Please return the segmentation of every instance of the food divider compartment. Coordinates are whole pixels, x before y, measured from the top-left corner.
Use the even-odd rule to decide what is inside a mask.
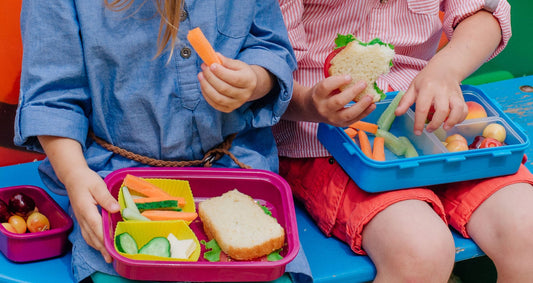
[[[491,117],[477,119],[467,120],[453,127],[453,128],[446,132],[446,137],[455,134],[459,134],[463,136],[467,141],[470,145],[474,140],[476,136],[481,136],[483,132],[484,128],[490,124],[494,123],[502,125],[506,131],[506,137],[504,141],[505,145],[501,149],[507,147],[505,146],[522,144],[526,142],[510,124],[502,118],[495,116]]]

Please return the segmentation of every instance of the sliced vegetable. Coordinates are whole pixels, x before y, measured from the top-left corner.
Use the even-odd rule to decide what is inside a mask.
[[[125,232],[116,236],[115,239],[116,246],[119,252],[130,254],[137,254],[138,252],[138,248],[137,244],[135,240],[129,233]]]
[[[404,142],[403,142],[397,137],[391,133],[387,131],[380,129],[376,132],[376,137],[383,137],[385,146],[388,149],[394,154],[398,156],[400,156],[404,155],[406,150],[406,146]]]
[[[123,186],[126,186],[130,190],[132,190],[138,193],[148,197],[158,197],[167,198],[172,197],[160,188],[149,182],[140,177],[135,176],[130,174],[127,174],[123,182]]]
[[[204,245],[206,250],[206,251],[203,256],[205,260],[212,262],[216,262],[220,261],[220,257],[221,249],[215,239],[213,239],[207,242],[205,240],[201,240],[200,243]]]
[[[222,64],[221,63],[220,59],[217,55],[215,51],[198,26],[188,32],[187,37],[191,45],[201,58],[208,66],[214,63]]]
[[[154,237],[147,243],[142,247],[139,249],[138,253],[141,254],[158,256],[163,257],[170,257],[170,244],[167,238],[163,237]]]
[[[419,156],[419,155],[414,146],[407,137],[403,136],[399,137],[400,142],[401,141],[405,144],[406,148],[404,155],[406,158],[415,157]]]
[[[280,255],[280,253],[282,250],[283,249],[279,249],[271,253],[267,256],[267,261],[277,261],[283,259],[283,256]]]
[[[357,121],[349,126],[349,128],[365,131],[369,133],[375,134],[376,133],[378,129],[378,125],[377,124],[363,121]],[[346,128],[345,132],[347,130]]]
[[[142,215],[153,221],[162,220],[182,220],[186,221],[191,222],[198,217],[197,212],[190,212],[162,210],[146,210],[141,213],[141,215]]]
[[[123,219],[128,220],[148,221],[150,221],[150,219],[138,212],[132,210],[131,208],[127,207],[122,210],[122,215]]]
[[[349,127],[349,128],[344,129],[345,133],[351,138],[354,138],[357,134],[357,130],[356,130],[353,128]]]
[[[367,135],[364,131],[360,131],[358,132],[359,144],[362,151],[367,157],[372,158],[372,150],[371,145],[369,139]]]
[[[174,210],[181,211],[176,200],[165,200],[161,201],[149,202],[140,203],[136,203],[137,208],[142,211],[144,210],[157,209],[164,209],[168,210],[169,209]]]
[[[133,200],[137,205],[140,204],[153,203],[169,201],[177,202],[177,206],[182,207],[186,206],[186,199],[182,197],[169,196],[167,197],[153,197],[137,198]]]
[[[133,210],[131,211],[140,215],[140,212],[137,207],[129,191],[128,187],[124,186],[122,186],[121,191],[122,189],[122,193],[124,200],[124,201],[126,208]]]
[[[384,145],[385,141],[384,137],[377,137],[377,135],[374,139],[373,144],[372,159],[376,160],[377,161],[385,161],[385,154]]]
[[[377,124],[380,130],[381,129],[387,131],[389,131],[392,124],[395,118],[396,117],[394,113],[400,101],[404,94],[404,92],[398,92],[397,94],[377,120]]]

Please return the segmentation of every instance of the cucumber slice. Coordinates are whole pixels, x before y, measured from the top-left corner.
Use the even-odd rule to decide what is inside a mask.
[[[163,200],[165,201],[160,201],[141,203],[136,203],[136,207],[140,210],[159,209],[179,209],[178,201],[176,200]]]
[[[131,220],[148,221],[152,221],[148,218],[128,207],[127,207],[122,210],[122,217],[126,220]]]
[[[122,189],[122,193],[126,207],[131,209],[134,212],[140,214],[140,212],[137,207],[133,199],[129,190],[126,186],[123,186]]]
[[[376,133],[376,136],[381,137],[383,137],[385,141],[385,147],[394,154],[398,156],[401,156],[405,154],[406,150],[406,144],[403,142],[397,137],[391,133],[385,130],[379,129],[378,129]]]
[[[115,239],[116,246],[118,250],[119,251],[123,253],[132,254],[136,254],[138,253],[138,249],[137,244],[135,240],[129,233],[125,232],[116,236]]]
[[[400,142],[401,141],[405,144],[406,148],[406,150],[404,156],[407,158],[411,157],[415,157],[419,156],[419,155],[414,146],[407,137],[403,136],[399,137]]]
[[[163,257],[170,257],[171,254],[170,249],[170,244],[167,238],[165,237],[154,237],[147,243],[142,247],[140,248],[138,253],[141,254],[158,256]]]
[[[389,131],[392,124],[395,118],[395,116],[394,112],[405,92],[401,91],[396,94],[396,95],[384,111],[380,116],[377,121],[378,128],[387,131]]]

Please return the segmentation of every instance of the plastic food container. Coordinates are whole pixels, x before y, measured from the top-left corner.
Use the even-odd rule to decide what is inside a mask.
[[[113,238],[117,224],[122,218],[119,213],[110,214],[103,210],[104,241],[106,248],[114,259],[113,265],[118,274],[129,279],[140,280],[173,281],[270,281],[279,278],[285,271],[285,265],[294,259],[299,249],[298,234],[294,206],[290,188],[286,181],[278,175],[267,171],[250,169],[204,168],[125,168],[111,173],[104,179],[113,197],[118,197],[120,187],[125,176],[130,174],[145,178],[155,178],[188,180],[196,204],[210,197],[218,196],[230,190],[237,189],[243,193],[247,194],[269,209],[286,232],[286,242],[281,253],[283,259],[270,262],[263,258],[251,261],[233,261],[226,258],[222,253],[220,262],[210,262],[202,258],[206,248],[201,244],[201,252],[198,261],[137,260],[124,257],[115,249]],[[209,241],[203,230],[202,223],[199,217],[188,225],[200,241]]]
[[[318,138],[349,176],[364,190],[370,192],[376,192],[439,184],[505,175],[515,173],[521,164],[524,154],[530,143],[528,137],[520,126],[514,123],[501,109],[499,105],[477,88],[466,85],[462,87],[465,101],[476,101],[484,107],[487,113],[487,117],[466,120],[447,132],[440,129],[432,133],[424,132],[419,137],[413,134],[414,116],[414,110],[410,108],[406,114],[394,119],[390,132],[397,136],[406,136],[416,148],[419,156],[409,158],[399,157],[385,149],[386,161],[375,161],[364,155],[357,144],[345,133],[343,128],[320,124],[318,130]],[[507,133],[504,146],[489,148],[475,149],[458,152],[449,152],[442,142],[447,136],[456,133],[461,133],[467,140],[468,144],[472,143],[475,136],[480,135],[485,126],[491,123],[497,123],[503,125]],[[377,109],[363,120],[375,123],[381,114],[389,104],[396,93],[389,93],[387,99],[377,103]],[[372,143],[374,135],[368,135]]]
[[[15,186],[0,188],[0,198],[7,203],[12,195],[18,192],[24,193],[33,199],[39,211],[47,217],[50,223],[51,229],[46,231],[20,234],[10,232],[0,225],[0,249],[5,256],[12,261],[17,262],[24,262],[35,261],[59,256],[67,252],[70,248],[70,244],[67,237],[72,228],[73,224],[72,220],[56,202],[41,188],[34,186]]]

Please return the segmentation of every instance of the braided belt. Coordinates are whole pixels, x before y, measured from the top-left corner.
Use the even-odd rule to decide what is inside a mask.
[[[152,158],[137,154],[119,147],[113,145],[98,137],[91,131],[88,136],[105,149],[119,155],[137,162],[151,166],[158,167],[211,167],[214,161],[219,160],[224,154],[229,156],[240,168],[250,169],[251,167],[239,161],[229,150],[233,140],[236,136],[236,133],[230,135],[220,144],[207,152],[201,160],[183,161],[173,161],[161,160]]]

